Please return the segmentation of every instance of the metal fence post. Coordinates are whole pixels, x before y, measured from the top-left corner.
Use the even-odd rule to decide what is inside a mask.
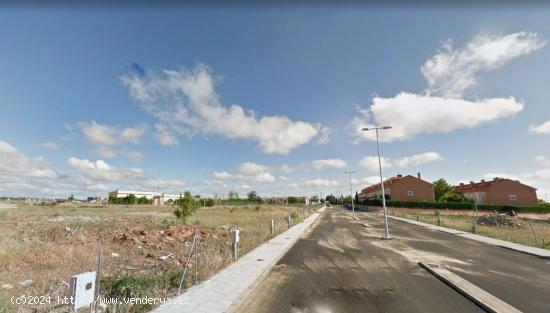
[[[184,282],[185,275],[187,271],[189,262],[192,255],[192,253],[194,249],[196,241],[196,236],[194,236],[193,240],[192,245],[187,258],[186,257],[186,261],[184,269],[180,282],[178,290],[178,295],[180,294],[183,282]]]
[[[270,227],[270,236],[273,237],[274,235],[275,222],[272,218],[271,220]]]
[[[532,224],[531,220],[528,220],[530,227],[531,228],[535,243],[535,246],[538,246],[538,241],[536,235],[536,233]]]
[[[291,221],[291,217],[289,214],[287,217],[287,228],[290,228]]]
[[[100,280],[101,276],[102,258],[102,248],[100,244],[98,255],[98,265],[97,269],[96,286],[96,294],[95,296],[96,302],[94,310],[97,313],[99,301],[96,301],[99,299],[100,295]]]

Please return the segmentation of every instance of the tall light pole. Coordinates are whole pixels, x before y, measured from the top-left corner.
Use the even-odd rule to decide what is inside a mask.
[[[384,239],[390,239],[389,234],[388,222],[387,217],[387,211],[385,198],[384,181],[383,183],[382,169],[380,151],[378,130],[385,130],[393,128],[390,126],[384,126],[382,127],[363,128],[362,131],[364,131],[375,130],[376,134],[376,138],[378,155],[379,166],[379,170],[381,189],[382,199],[384,214],[385,231],[385,235]]]
[[[352,208],[352,212],[354,216],[354,201],[352,189],[352,174],[356,173],[353,171],[346,171],[343,173],[345,173],[349,174],[350,188],[350,193]]]

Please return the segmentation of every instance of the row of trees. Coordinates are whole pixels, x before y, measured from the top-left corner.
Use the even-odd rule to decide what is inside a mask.
[[[137,197],[133,194],[129,194],[129,195],[125,197],[119,198],[115,196],[109,196],[108,201],[109,204],[124,204],[128,205],[145,204],[152,204],[153,200],[152,199],[148,199],[144,196],[139,198]]]

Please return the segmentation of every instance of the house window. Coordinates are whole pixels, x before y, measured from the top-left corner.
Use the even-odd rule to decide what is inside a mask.
[[[407,191],[407,196],[409,197],[413,197],[414,195],[414,191]]]
[[[510,194],[509,196],[509,200],[514,201],[518,200],[517,199],[517,196],[513,194]]]

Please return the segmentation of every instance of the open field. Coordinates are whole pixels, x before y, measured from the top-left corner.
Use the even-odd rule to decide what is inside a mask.
[[[500,224],[496,222],[492,223],[482,223],[481,221],[477,223],[477,234],[485,236],[508,241],[541,248],[550,249],[550,221],[547,214],[538,214],[530,213],[528,214],[520,214],[517,219],[517,226],[512,226]],[[473,211],[444,210],[413,209],[397,208],[388,208],[388,213],[397,216],[437,225],[438,221],[437,215],[439,215],[439,225],[442,226],[468,232],[472,232],[473,220]],[[479,211],[477,217],[493,214],[495,212],[489,212]],[[377,209],[382,212],[382,207]]]
[[[300,221],[307,212],[301,206],[275,205],[252,205],[248,206],[223,206],[199,209],[186,223],[177,221],[172,213],[173,207],[136,206],[34,207],[5,208],[0,210],[0,286],[0,312],[48,312],[54,310],[60,312],[68,311],[68,307],[43,306],[12,306],[5,300],[14,295],[50,296],[55,297],[65,295],[70,277],[75,274],[96,269],[99,247],[103,248],[102,285],[102,295],[112,297],[147,296],[166,297],[174,294],[196,230],[200,233],[200,246],[198,256],[190,260],[191,273],[186,280],[187,287],[206,278],[232,262],[232,252],[229,237],[231,226],[241,228],[241,256],[269,238],[270,219],[276,220],[276,234],[288,228],[284,218],[291,214],[293,223]],[[143,312],[148,306],[111,308],[111,312]],[[26,280],[33,280],[29,285],[22,284]]]

